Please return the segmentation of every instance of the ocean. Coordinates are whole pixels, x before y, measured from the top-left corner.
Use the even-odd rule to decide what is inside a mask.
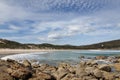
[[[83,59],[92,59],[96,56],[120,56],[120,50],[69,50],[65,51],[51,51],[43,52],[27,53],[21,54],[5,55],[0,55],[2,60],[3,58],[4,60],[9,59],[17,60],[18,61],[24,60],[28,59],[26,60],[31,60],[38,61],[40,63],[55,64],[61,62],[77,63],[78,62],[82,59],[79,58],[82,56],[86,57]]]

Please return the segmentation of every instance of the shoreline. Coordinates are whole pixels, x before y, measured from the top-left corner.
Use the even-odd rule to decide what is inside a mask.
[[[73,50],[78,51],[79,49],[0,49],[0,55],[4,54],[2,55],[7,54],[15,54],[26,53],[39,52],[45,52],[58,51],[72,51]],[[107,49],[102,49],[104,50],[98,49],[100,50],[96,49],[88,49],[88,51],[107,51]],[[112,51],[115,51],[111,49],[109,49]],[[85,49],[81,49],[80,50],[84,50]],[[118,51],[120,51],[119,49]]]
[[[45,52],[58,51],[66,51],[77,50],[75,49],[0,49],[0,54],[15,54],[26,53],[39,52]]]
[[[59,51],[57,50],[44,49],[0,49],[0,54],[15,54],[26,53],[39,52],[54,51]]]

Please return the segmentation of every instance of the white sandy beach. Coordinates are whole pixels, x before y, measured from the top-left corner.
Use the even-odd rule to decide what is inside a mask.
[[[22,53],[26,53],[39,52],[44,52],[57,51],[67,51],[72,49],[65,50],[63,49],[0,49],[0,54],[14,54],[18,53],[16,54]]]
[[[0,49],[0,54],[10,54],[23,53],[27,53],[38,52],[51,51],[58,51],[56,50],[52,50],[48,49],[50,50],[46,49],[48,50],[44,49]]]

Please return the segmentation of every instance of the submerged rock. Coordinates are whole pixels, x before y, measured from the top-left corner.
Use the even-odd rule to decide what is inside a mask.
[[[107,56],[96,56],[97,61],[98,60],[103,59],[107,59]]]
[[[86,57],[85,56],[81,56],[78,58],[82,59]]]

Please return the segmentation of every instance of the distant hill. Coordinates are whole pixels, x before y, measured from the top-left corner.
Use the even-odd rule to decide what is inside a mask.
[[[26,45],[22,44],[18,42],[8,40],[4,39],[0,39],[0,48],[9,48],[14,49],[19,48],[20,49],[25,48],[23,49],[28,48],[30,48]]]
[[[40,44],[24,44],[14,41],[12,41],[4,39],[0,39],[0,48],[4,48],[15,49],[120,49],[120,40],[116,40],[104,42],[99,43],[95,44],[87,45],[83,46],[79,46],[67,45],[55,45],[46,43]]]
[[[80,46],[80,48],[89,49],[120,49],[120,40],[111,40],[113,41],[108,41],[95,44],[88,45],[82,46]]]

